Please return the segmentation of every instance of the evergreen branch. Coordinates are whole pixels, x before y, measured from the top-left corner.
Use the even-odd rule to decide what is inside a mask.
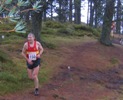
[[[0,4],[3,5],[4,4],[6,0],[2,0],[4,1]]]
[[[8,19],[12,22],[16,22],[21,18],[19,16],[10,18]]]
[[[7,4],[11,4],[12,0],[7,0],[3,3]]]
[[[8,30],[0,31],[0,33],[3,32],[10,33],[11,32],[15,32],[15,29],[11,29],[13,30]]]
[[[1,6],[0,8],[0,13],[4,12],[3,11],[3,8]]]
[[[26,33],[25,27],[26,23],[25,25],[23,21],[20,21],[15,27],[15,28],[11,30],[7,30],[1,31],[0,32],[4,32],[8,33],[13,32],[22,33]]]
[[[26,33],[25,29],[26,25],[24,21],[20,20],[22,21],[18,22],[14,29],[16,31],[14,32],[22,33]]]
[[[0,17],[0,19],[7,19],[12,18],[14,17],[7,16],[5,17]]]
[[[21,6],[26,6],[30,4],[28,0],[27,1],[19,0],[18,1],[17,5],[20,7]]]
[[[41,5],[41,1],[35,1],[37,2],[32,5],[34,11],[38,12],[41,11],[41,7],[44,7]]]
[[[3,1],[1,4],[1,8],[5,9],[5,10],[9,11],[11,10],[5,7],[4,8],[4,4],[6,4],[6,2],[10,2],[10,4],[12,0],[9,1],[9,0],[8,1],[4,0]]]
[[[3,6],[3,10],[4,9],[8,11],[12,11],[11,10]]]
[[[20,13],[27,12],[31,10],[35,10],[33,8],[30,8],[20,11]]]

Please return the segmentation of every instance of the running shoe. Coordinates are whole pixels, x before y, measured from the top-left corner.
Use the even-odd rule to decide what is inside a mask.
[[[39,90],[37,89],[35,89],[34,94],[36,96],[40,95],[39,94]]]

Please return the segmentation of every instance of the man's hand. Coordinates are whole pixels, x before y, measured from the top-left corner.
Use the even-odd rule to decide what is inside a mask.
[[[32,65],[34,63],[32,61],[28,59],[27,62]]]
[[[38,53],[37,58],[40,58],[42,56],[39,54]]]

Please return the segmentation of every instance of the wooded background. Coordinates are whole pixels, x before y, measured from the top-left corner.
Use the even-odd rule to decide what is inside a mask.
[[[83,12],[80,10],[84,9],[85,9],[88,11],[87,16],[87,25],[92,27],[95,28],[102,28],[102,31],[100,39],[102,43],[108,45],[112,44],[110,40],[110,36],[111,26],[112,21],[115,21],[116,23],[116,28],[115,33],[120,34],[122,34],[123,32],[123,1],[121,0],[86,0],[88,1],[82,0],[1,0],[0,3],[1,4],[0,9],[1,12],[0,13],[1,18],[7,18],[5,17],[9,15],[8,14],[12,13],[12,15],[8,17],[14,17],[14,19],[15,21],[16,17],[20,16],[19,17],[18,21],[21,20],[25,21],[27,26],[26,28],[27,30],[33,32],[36,36],[37,40],[41,41],[40,37],[41,31],[41,25],[42,21],[53,20],[53,21],[57,21],[63,23],[70,22],[68,23],[82,24],[81,21],[81,19],[82,15],[87,14],[83,11]],[[85,2],[88,2],[88,7],[86,8],[84,8],[85,4]],[[22,30],[23,29],[19,30],[22,31]],[[11,12],[13,11],[14,13]],[[15,12],[14,10],[15,8]],[[55,13],[55,17],[54,15]]]

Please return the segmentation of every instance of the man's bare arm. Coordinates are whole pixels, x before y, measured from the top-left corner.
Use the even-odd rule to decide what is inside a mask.
[[[39,55],[41,56],[43,52],[43,48],[41,44],[38,42],[36,43],[38,43]]]
[[[27,44],[25,43],[22,50],[22,55],[28,62],[28,59],[26,55],[26,50],[27,46],[26,48]]]

